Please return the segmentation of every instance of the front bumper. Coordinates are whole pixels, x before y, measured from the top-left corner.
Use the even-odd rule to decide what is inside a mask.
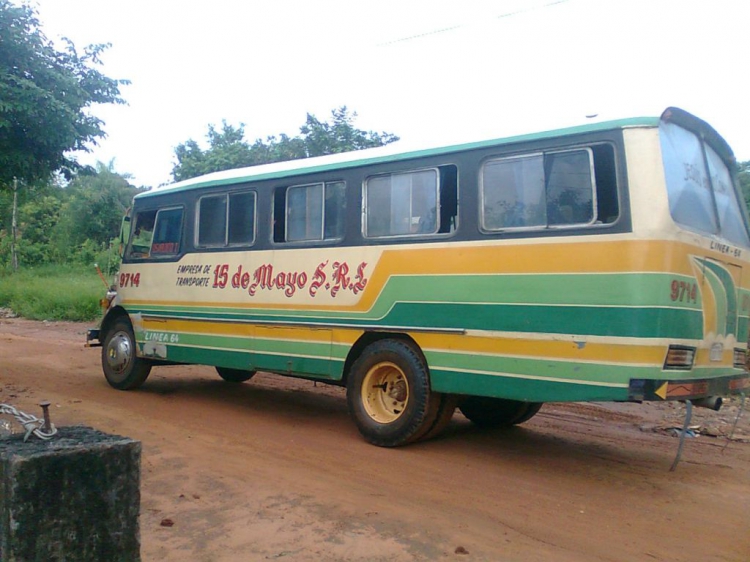
[[[100,347],[102,344],[99,338],[100,336],[100,329],[88,329],[86,337],[86,347]]]

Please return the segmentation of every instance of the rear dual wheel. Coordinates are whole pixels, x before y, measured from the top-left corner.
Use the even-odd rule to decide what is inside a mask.
[[[456,404],[448,404],[444,395],[430,391],[429,372],[424,360],[413,345],[406,341],[395,339],[382,339],[368,346],[352,367],[347,386],[347,400],[350,412],[360,432],[367,441],[378,446],[393,447],[406,444],[434,435],[438,422],[447,423],[449,409],[451,416]]]
[[[216,371],[223,380],[232,383],[241,383],[251,379],[255,375],[256,371],[252,370],[251,371],[236,369],[221,367],[216,367]]]
[[[472,396],[463,400],[458,407],[463,415],[479,427],[488,429],[516,425],[529,420],[540,410],[542,403],[530,402],[476,396]]]

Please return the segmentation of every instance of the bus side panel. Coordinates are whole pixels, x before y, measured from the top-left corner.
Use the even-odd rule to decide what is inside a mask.
[[[711,286],[691,290],[702,281],[695,269],[697,248],[671,241],[626,240],[617,236],[601,236],[484,243],[307,249],[285,253],[242,252],[186,255],[179,263],[125,264],[122,273],[139,279],[139,286],[120,286],[120,303],[142,320],[136,335],[145,355],[172,361],[271,371],[340,381],[348,351],[363,331],[402,333],[416,340],[428,360],[435,391],[534,400],[626,400],[630,381],[733,376],[731,344],[726,346],[721,362],[700,363],[712,343],[705,338]],[[663,372],[667,347],[674,342],[695,347],[701,370]],[[747,330],[747,308],[737,313],[739,330]]]

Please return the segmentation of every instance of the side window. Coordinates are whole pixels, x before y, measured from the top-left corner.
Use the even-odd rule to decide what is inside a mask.
[[[153,210],[137,213],[133,222],[134,226],[130,239],[130,245],[127,253],[127,257],[137,259],[146,258],[150,257],[153,234],[157,211]]]
[[[198,213],[197,246],[224,246],[226,242],[227,196],[226,193],[221,195],[203,197],[199,200],[198,207]]]
[[[335,240],[343,238],[346,212],[345,182],[335,181],[276,188],[274,196],[274,242],[294,242]]]
[[[587,150],[578,150],[569,152],[546,154],[544,160],[546,187],[547,225],[552,226],[562,226],[592,223],[595,219],[594,190],[594,180],[591,153]]]
[[[255,230],[255,192],[234,193],[206,196],[201,198],[198,203],[198,210],[196,240],[197,247],[224,247],[230,245],[250,245],[254,242]]]
[[[543,154],[489,161],[485,164],[482,171],[482,227],[486,230],[498,230],[508,228],[534,228],[546,226],[546,206],[545,199]]]
[[[151,257],[164,257],[173,256],[179,253],[182,231],[182,226],[183,208],[174,208],[172,209],[164,209],[157,212],[153,238],[151,246]]]
[[[256,192],[243,192],[229,194],[228,231],[228,245],[253,245],[255,237]]]
[[[179,254],[181,244],[183,208],[171,208],[167,209],[144,211],[136,214],[127,257],[133,259],[140,259],[169,257]]]
[[[619,213],[613,148],[607,144],[588,148],[532,154],[487,161],[482,168],[481,179],[481,227],[486,231],[556,228],[611,223],[618,219]]]
[[[287,223],[285,241],[323,240],[323,201],[324,183],[310,185],[290,187],[287,191],[286,213]]]
[[[376,176],[367,178],[364,187],[364,233],[366,237],[419,236],[450,233],[456,229],[457,207],[457,171],[455,166],[451,165],[437,168]]]

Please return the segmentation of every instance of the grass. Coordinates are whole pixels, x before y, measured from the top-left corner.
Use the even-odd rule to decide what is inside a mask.
[[[10,308],[15,314],[28,319],[47,320],[89,321],[98,317],[101,312],[98,301],[105,295],[105,288],[94,267],[80,266],[43,266],[35,268],[22,269],[16,272],[0,269],[0,307]]]

